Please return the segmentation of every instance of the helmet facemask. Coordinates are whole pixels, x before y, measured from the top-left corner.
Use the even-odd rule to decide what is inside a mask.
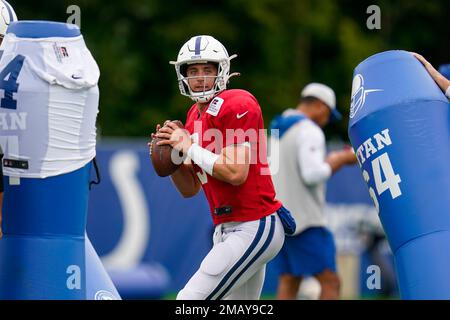
[[[179,86],[180,91],[182,95],[189,97],[196,102],[206,103],[213,99],[217,95],[221,92],[225,90],[228,82],[231,77],[236,74],[229,75],[230,67],[230,60],[237,56],[235,54],[228,59],[225,59],[221,61],[197,61],[193,63],[189,63],[175,64]],[[212,63],[216,65],[217,69],[217,76],[200,76],[205,79],[203,91],[193,91],[189,84],[189,80],[199,78],[199,76],[189,77],[187,76],[186,71],[188,64],[202,64],[204,63]],[[215,78],[214,84],[210,90],[206,90],[206,80],[211,77]]]

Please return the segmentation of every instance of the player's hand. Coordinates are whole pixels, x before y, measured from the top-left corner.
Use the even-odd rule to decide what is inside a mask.
[[[413,56],[419,60],[424,66],[430,75],[439,86],[444,93],[450,85],[450,80],[447,79],[434,68],[423,56],[417,53],[412,52]]]
[[[189,133],[186,129],[181,128],[174,123],[169,121],[165,123],[165,126],[160,129],[156,135],[156,137],[160,138],[165,140],[160,141],[156,144],[161,145],[168,145],[172,146],[175,150],[183,152],[185,155],[192,144],[192,142]]]
[[[351,165],[356,163],[357,159],[355,154],[352,149],[342,149],[344,150],[334,151],[330,152],[327,157],[327,162],[329,162],[333,163],[337,165],[337,167],[340,167],[344,165]]]
[[[344,148],[341,152],[343,160],[346,165],[352,165],[356,163],[357,163],[357,158],[355,153],[353,149],[351,148]]]
[[[414,57],[418,59],[424,66],[433,79],[435,79],[440,75],[438,71],[421,55],[413,52]]]
[[[156,125],[156,129],[155,133],[151,133],[150,141],[147,143],[148,149],[149,147],[149,153],[151,157],[152,151],[152,147],[153,139],[157,138],[156,137],[156,133],[158,133],[161,128],[161,125],[159,124]]]
[[[339,168],[340,167],[343,165],[342,156],[340,151],[332,151],[328,153],[326,161],[335,166]]]

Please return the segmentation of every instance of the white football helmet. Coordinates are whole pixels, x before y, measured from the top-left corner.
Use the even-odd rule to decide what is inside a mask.
[[[13,8],[12,7],[8,2],[4,0],[0,0],[0,38],[4,37],[7,31],[7,29],[10,23],[18,20]]]
[[[169,62],[174,65],[176,71],[179,84],[179,88],[182,95],[187,96],[196,102],[207,103],[219,93],[225,90],[228,82],[231,77],[240,74],[236,73],[230,74],[230,61],[238,55],[229,56],[225,47],[217,40],[211,36],[205,35],[200,35],[193,37],[183,45],[179,53],[176,61]],[[199,92],[193,92],[188,83],[188,78],[186,75],[187,66],[191,64],[197,64],[200,63],[216,63],[218,68],[218,73],[216,77],[214,86],[211,90]]]

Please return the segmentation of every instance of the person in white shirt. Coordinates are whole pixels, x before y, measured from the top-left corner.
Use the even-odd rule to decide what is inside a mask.
[[[430,75],[449,99],[450,99],[450,81],[446,78],[438,71],[421,55],[417,53],[412,53],[424,66]]]
[[[280,273],[277,298],[283,300],[296,299],[302,279],[312,276],[317,279],[321,287],[320,299],[339,299],[340,281],[337,275],[335,259],[336,251],[333,236],[327,228],[323,212],[325,201],[325,184],[332,174],[345,165],[356,163],[356,157],[352,149],[348,148],[338,151],[330,152],[327,156],[325,136],[322,129],[330,120],[335,121],[342,118],[336,108],[336,100],[334,91],[327,86],[319,83],[312,83],[303,88],[300,101],[296,109],[289,109],[272,121],[271,130],[278,129],[278,138],[272,136],[272,142],[279,142],[279,164],[277,172],[273,171],[273,180],[277,196],[291,212],[296,222],[296,231],[292,237],[286,237],[284,246],[274,261],[275,266]]]

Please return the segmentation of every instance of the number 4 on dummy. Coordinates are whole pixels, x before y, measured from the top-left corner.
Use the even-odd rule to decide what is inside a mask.
[[[0,108],[10,109],[17,110],[17,102],[18,101],[14,100],[13,94],[18,92],[19,84],[17,80],[22,69],[25,57],[21,55],[17,55],[0,73],[0,89],[4,91],[4,98],[2,98],[0,104]]]
[[[385,153],[380,156],[374,159],[371,164],[374,177],[376,190],[379,196],[388,189],[391,195],[392,199],[394,199],[402,195],[402,193],[399,185],[401,181],[400,175],[396,174],[393,169],[390,159],[387,153]],[[379,203],[375,191],[372,187],[369,187],[369,194],[373,201],[377,211],[379,214]],[[370,180],[369,174],[365,169],[363,172],[363,177],[366,183],[368,184]],[[384,175],[385,180],[382,179],[382,175]]]

